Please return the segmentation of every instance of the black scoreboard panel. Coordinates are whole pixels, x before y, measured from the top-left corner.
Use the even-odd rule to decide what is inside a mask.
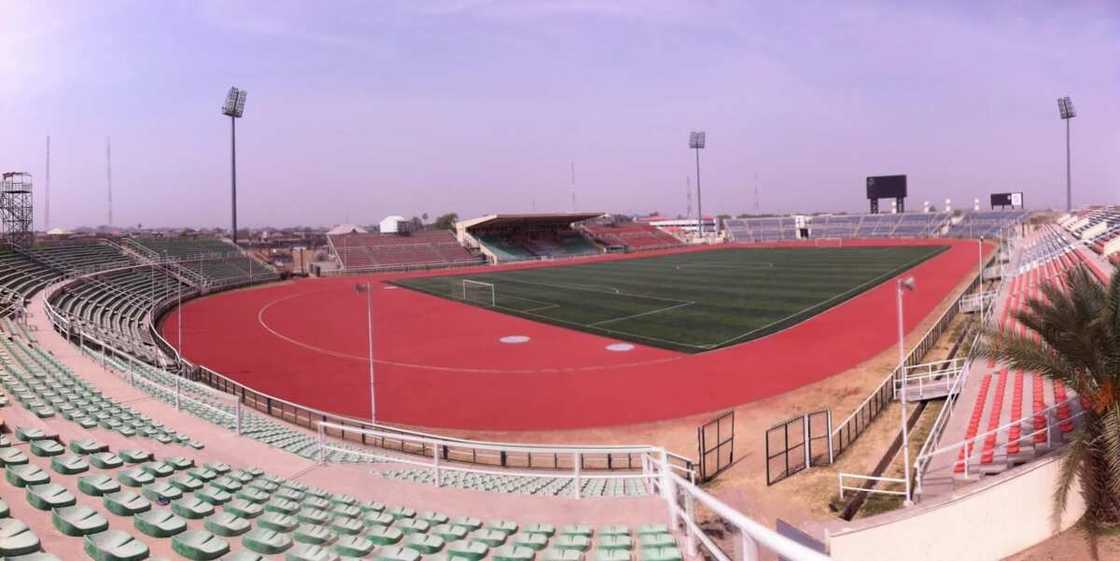
[[[879,176],[867,177],[866,183],[867,195],[867,199],[903,198],[907,196],[907,175],[890,175],[888,176]]]
[[[995,193],[990,195],[990,203],[992,207],[999,206],[1011,206],[1011,193]]]

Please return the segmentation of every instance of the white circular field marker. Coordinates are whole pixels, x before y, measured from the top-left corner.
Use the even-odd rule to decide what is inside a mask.
[[[627,352],[632,350],[635,348],[633,344],[625,343],[614,343],[606,346],[606,350],[614,352]]]
[[[504,336],[499,339],[500,342],[506,344],[522,344],[530,341],[530,337],[521,335],[511,335],[509,336]]]

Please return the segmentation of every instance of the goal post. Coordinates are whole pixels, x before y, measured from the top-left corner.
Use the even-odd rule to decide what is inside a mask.
[[[493,283],[463,279],[461,296],[463,301],[493,307],[496,305],[495,289]]]

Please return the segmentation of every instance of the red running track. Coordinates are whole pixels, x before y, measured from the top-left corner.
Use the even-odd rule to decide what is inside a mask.
[[[305,280],[213,295],[183,304],[184,355],[252,388],[309,407],[362,418],[369,417],[369,389],[365,295],[354,292],[355,282],[372,281],[378,421],[418,426],[486,430],[550,430],[617,425],[683,417],[777,395],[845,371],[896,343],[894,283],[889,281],[786,330],[742,344],[698,354],[686,354],[637,344],[630,353],[605,350],[616,340],[523,319],[384,284],[388,280],[417,275],[387,274],[371,276]],[[968,274],[976,272],[976,241],[946,240],[942,241],[873,241],[861,245],[948,244],[951,248],[911,270],[919,288],[906,296],[906,330],[914,329]],[[169,342],[177,342],[176,312],[165,315],[161,330]],[[498,342],[504,335],[528,335],[530,342],[514,345]]]

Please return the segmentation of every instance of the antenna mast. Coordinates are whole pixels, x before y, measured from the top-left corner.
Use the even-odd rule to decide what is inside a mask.
[[[576,204],[575,181],[575,171],[574,160],[570,162],[571,170],[571,210],[573,213],[576,212]]]
[[[50,138],[49,134],[46,138],[46,162],[45,177],[44,200],[45,215],[44,218],[44,231],[50,231],[50,145]]]

